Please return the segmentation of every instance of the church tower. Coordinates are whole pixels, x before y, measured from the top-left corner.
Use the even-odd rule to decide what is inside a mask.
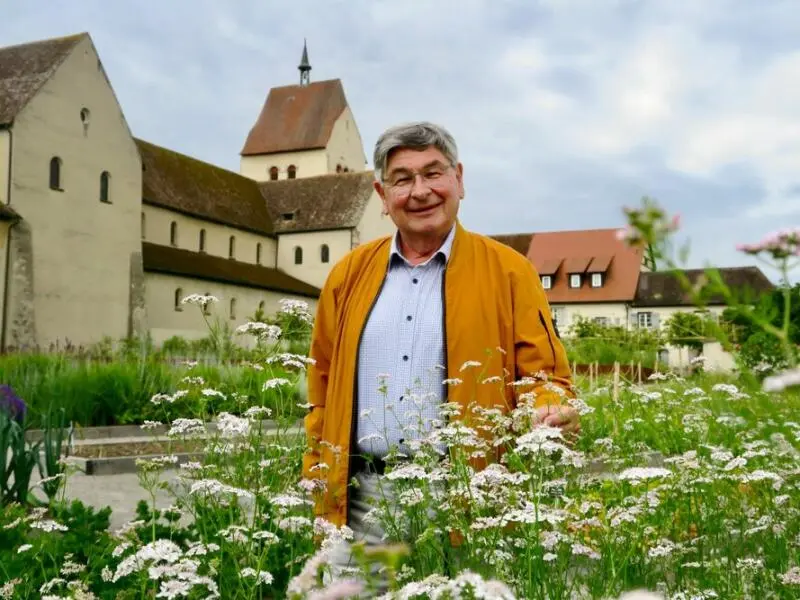
[[[258,181],[266,181],[310,177],[333,173],[360,172],[366,170],[367,161],[361,137],[346,98],[342,82],[338,79],[310,82],[311,65],[308,56],[307,44],[305,39],[299,66],[300,83],[270,89],[260,114],[251,128],[240,153],[240,174]]]

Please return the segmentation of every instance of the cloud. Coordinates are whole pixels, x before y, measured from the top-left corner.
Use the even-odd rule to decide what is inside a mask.
[[[303,38],[308,38],[313,80],[341,77],[369,156],[380,130],[401,120],[426,119],[442,122],[455,133],[465,165],[468,196],[461,214],[466,226],[487,233],[620,226],[622,205],[636,204],[642,195],[655,196],[670,210],[682,213],[687,235],[695,237],[693,263],[752,264],[754,260],[736,253],[735,244],[800,220],[797,167],[800,162],[800,16],[794,0],[705,0],[696,3],[667,0],[462,0],[399,2],[358,0],[271,2],[184,0],[152,4],[31,0],[14,6],[0,25],[0,43],[12,43],[85,30],[91,32],[134,134],[237,171],[238,152],[271,87],[295,82]]]

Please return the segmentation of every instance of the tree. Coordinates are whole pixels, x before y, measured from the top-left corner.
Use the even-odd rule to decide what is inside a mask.
[[[666,324],[667,333],[666,337],[669,344],[698,350],[702,350],[704,342],[706,338],[706,328],[704,319],[697,312],[675,312],[668,320]]]

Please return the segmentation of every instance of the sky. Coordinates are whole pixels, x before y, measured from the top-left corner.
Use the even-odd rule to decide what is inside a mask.
[[[489,235],[624,226],[623,206],[637,206],[645,195],[656,199],[669,213],[681,215],[680,240],[690,241],[688,267],[761,264],[735,250],[739,242],[755,242],[770,233],[800,222],[800,0],[291,0],[168,0],[164,2],[120,0],[1,0],[0,46],[89,31],[134,135],[234,171],[239,169],[239,152],[271,88],[299,82],[298,62],[306,38],[314,81],[341,78],[370,162],[374,143],[384,128],[410,120],[431,120],[444,126],[456,137],[467,190],[459,217],[466,228]],[[766,275],[777,281],[777,271],[761,265]]]

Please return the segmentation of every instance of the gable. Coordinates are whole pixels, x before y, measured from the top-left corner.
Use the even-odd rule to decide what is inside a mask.
[[[89,36],[85,33],[0,48],[0,126],[10,125],[21,111],[47,81],[79,42]]]

